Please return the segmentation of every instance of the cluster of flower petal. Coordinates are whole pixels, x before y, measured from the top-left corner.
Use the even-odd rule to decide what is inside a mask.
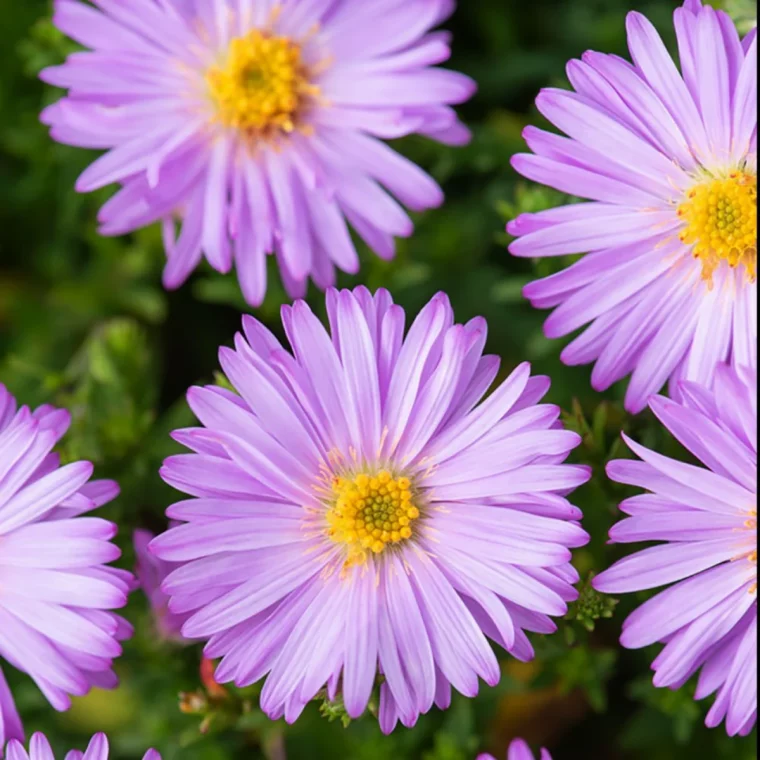
[[[694,383],[681,383],[681,402],[655,396],[649,405],[666,428],[705,466],[700,467],[668,458],[625,439],[640,460],[611,461],[607,473],[612,480],[644,488],[649,492],[626,499],[619,507],[629,516],[613,527],[609,534],[614,543],[659,542],[620,561],[593,580],[599,591],[618,594],[674,584],[639,607],[624,623],[621,644],[633,649],[661,642],[666,645],[653,663],[655,686],[678,688],[699,671],[696,698],[700,699],[718,692],[705,722],[712,728],[725,720],[728,735],[747,735],[755,725],[757,705],[757,392],[756,371],[735,371],[722,364],[717,371],[714,392]]]
[[[507,756],[507,760],[534,760],[534,756],[530,749],[529,745],[522,739],[515,739],[510,745]],[[552,760],[552,756],[546,749],[541,748],[540,760]],[[491,754],[482,754],[478,756],[477,760],[497,760]]]
[[[523,135],[533,153],[514,156],[512,165],[527,178],[590,201],[517,217],[507,228],[517,239],[509,248],[515,256],[544,257],[587,254],[565,270],[526,286],[524,293],[536,308],[556,308],[545,324],[546,336],[555,339],[590,325],[563,350],[562,359],[569,365],[593,363],[592,386],[601,391],[630,374],[625,406],[638,413],[670,378],[672,395],[677,393],[680,378],[711,385],[718,364],[729,360],[735,366],[755,366],[757,359],[757,54],[756,29],[742,40],[728,15],[696,0],[688,0],[674,12],[680,59],[680,73],[653,25],[639,13],[629,13],[627,27],[632,64],[619,57],[590,51],[568,64],[567,74],[575,92],[547,88],[536,98],[539,111],[567,136],[528,127]]]
[[[42,733],[35,733],[30,740],[28,752],[20,742],[14,739],[7,744],[5,756],[6,760],[54,760],[53,750],[47,738]],[[85,752],[73,750],[66,754],[66,760],[109,760],[109,743],[105,734],[99,733],[93,736]],[[161,756],[155,749],[150,749],[143,755],[143,760],[161,760]]]
[[[54,24],[87,49],[42,72],[42,80],[68,90],[67,96],[44,111],[41,118],[58,142],[108,151],[83,173],[75,186],[84,193],[118,182],[122,188],[99,211],[102,235],[121,235],[161,220],[168,260],[163,279],[167,288],[179,287],[204,257],[220,273],[235,268],[245,297],[253,306],[262,303],[267,287],[267,254],[274,255],[289,295],[303,296],[310,277],[322,289],[334,284],[336,268],[356,274],[360,262],[346,222],[382,258],[393,258],[396,237],[409,237],[414,225],[399,201],[414,212],[441,205],[443,193],[433,179],[382,141],[415,133],[449,144],[465,144],[470,136],[451,107],[468,99],[476,88],[468,77],[436,67],[450,56],[449,36],[432,30],[453,12],[454,0],[400,0],[289,2],[270,0],[166,0],[98,1],[94,7],[79,0],[56,0]]]
[[[439,206],[444,196],[433,179],[382,141],[416,133],[456,146],[470,137],[452,109],[475,91],[470,78],[438,67],[451,53],[447,34],[431,31],[452,13],[454,0],[129,0],[55,0],[56,26],[85,48],[41,76],[69,92],[41,115],[56,141],[105,151],[76,182],[80,192],[120,185],[99,213],[102,235],[122,235],[160,220],[166,252],[165,287],[179,287],[204,258],[220,273],[235,268],[245,299],[258,306],[267,294],[267,256],[274,257],[289,296],[302,297],[310,280],[326,291],[327,330],[302,300],[282,309],[287,346],[250,316],[219,360],[231,387],[192,387],[187,399],[201,426],[173,432],[191,453],[167,458],[161,477],[189,497],[166,510],[174,524],[160,537],[136,531],[137,573],[163,639],[202,640],[218,681],[244,687],[263,680],[261,707],[271,718],[293,722],[317,694],[341,700],[349,717],[360,717],[377,690],[380,728],[387,733],[451,702],[452,688],[469,697],[501,678],[492,642],[524,662],[534,655],[527,633],[551,633],[577,593],[570,551],[589,540],[567,496],[589,478],[589,469],[565,461],[581,439],[560,425],[558,407],[541,402],[550,384],[524,364],[501,376],[499,358],[485,354],[485,320],[457,324],[446,295],[436,295],[411,322],[386,290],[334,291],[336,269],[356,274],[360,266],[352,231],[382,258],[393,258],[396,238],[413,233],[408,213]],[[623,624],[622,646],[665,645],[653,664],[655,686],[677,689],[698,673],[697,699],[715,695],[706,723],[743,736],[755,727],[757,704],[757,30],[742,39],[727,13],[687,0],[674,15],[680,68],[647,18],[629,13],[627,27],[631,59],[589,51],[566,67],[573,90],[544,89],[537,108],[563,135],[528,127],[524,134],[531,152],[512,159],[522,176],[587,201],[520,216],[508,225],[515,257],[583,256],[571,266],[524,288],[534,307],[555,309],[544,325],[550,339],[583,330],[561,353],[567,365],[594,363],[591,384],[599,391],[630,375],[625,408],[639,413],[646,405],[703,466],[675,461],[624,438],[639,459],[610,462],[609,478],[648,491],[621,502],[626,517],[609,532],[614,543],[659,542],[621,560],[593,580],[596,590],[616,594],[670,586],[639,607]],[[113,481],[91,481],[91,463],[61,464],[53,449],[69,426],[69,413],[49,407],[21,408],[0,384],[0,661],[29,675],[57,711],[93,687],[114,688],[112,662],[132,628],[112,611],[124,605],[134,578],[107,565],[119,557],[114,524],[86,515],[119,493]],[[9,760],[52,760],[52,749],[40,733],[23,749],[23,728],[6,677],[0,669],[0,745]],[[100,733],[67,759],[108,760],[108,739]],[[514,740],[507,760],[534,760],[527,743]],[[669,382],[670,399],[651,396]]]
[[[174,614],[192,613],[182,630],[185,636],[207,640],[206,657],[221,658],[215,680],[245,686],[266,678],[260,701],[266,714],[293,721],[324,687],[331,700],[340,694],[350,717],[365,711],[380,672],[379,718],[382,731],[390,732],[399,721],[409,727],[435,704],[447,707],[452,689],[474,697],[482,680],[495,685],[501,674],[489,638],[523,661],[534,657],[526,632],[550,633],[577,594],[570,550],[588,539],[578,522],[582,514],[565,496],[589,478],[588,468],[563,463],[580,438],[558,425],[559,408],[540,402],[549,387],[548,377],[531,377],[528,365],[520,365],[486,397],[499,372],[499,358],[483,354],[487,327],[481,318],[457,325],[447,298],[440,293],[424,307],[406,332],[405,314],[386,291],[327,291],[328,332],[303,301],[283,308],[282,319],[290,351],[262,324],[247,316],[233,349],[220,349],[221,368],[237,393],[217,386],[190,389],[187,400],[203,427],[175,431],[174,438],[195,453],[168,458],[161,473],[165,481],[192,497],[170,507],[166,515],[183,523],[154,540],[149,548],[161,559],[182,564],[163,582]]]
[[[32,412],[26,407],[17,408],[13,396],[0,384],[0,659],[31,676],[55,710],[66,710],[70,705],[70,696],[85,695],[92,687],[113,688],[117,683],[111,661],[122,653],[119,641],[131,636],[130,624],[109,611],[124,606],[133,579],[129,573],[105,565],[119,557],[121,552],[111,541],[117,526],[99,518],[83,516],[117,496],[118,486],[113,481],[89,481],[94,467],[86,461],[60,466],[59,456],[51,451],[70,425],[69,413],[45,405]],[[22,738],[22,727],[8,686],[0,670],[0,746],[10,738]]]

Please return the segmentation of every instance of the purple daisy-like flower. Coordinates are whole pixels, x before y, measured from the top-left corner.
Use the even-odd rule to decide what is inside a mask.
[[[529,179],[590,201],[517,217],[507,228],[517,239],[509,248],[514,256],[539,257],[588,254],[561,272],[527,285],[524,293],[536,308],[557,308],[544,324],[547,337],[559,338],[591,323],[562,353],[563,362],[573,365],[595,362],[591,385],[599,391],[630,374],[625,407],[637,413],[670,378],[673,394],[680,378],[711,385],[718,363],[729,361],[735,366],[757,365],[757,179],[756,30],[741,40],[728,14],[689,0],[674,12],[681,67],[680,73],[651,22],[638,13],[628,14],[628,39],[633,65],[615,55],[590,52],[568,64],[567,74],[576,92],[553,89],[542,90],[536,102],[541,113],[568,136],[560,136],[530,126],[523,133],[533,153],[514,156],[514,168]]]
[[[0,385],[0,658],[31,677],[55,709],[64,710],[70,706],[70,695],[84,695],[91,687],[114,688],[117,682],[111,661],[122,653],[119,641],[132,634],[128,623],[109,611],[125,605],[132,575],[105,565],[119,557],[120,551],[111,541],[117,526],[99,518],[80,516],[115,498],[119,488],[113,481],[89,481],[94,467],[86,461],[60,466],[58,455],[51,451],[70,425],[69,413],[45,405],[32,413],[26,406],[16,410],[16,402],[4,386]],[[23,738],[22,727],[8,685],[0,671],[0,748],[8,738]]]
[[[727,733],[746,735],[755,726],[757,705],[757,371],[748,372],[718,365],[714,391],[693,383],[681,382],[681,402],[655,396],[649,404],[664,425],[707,469],[673,460],[625,439],[640,461],[623,460],[610,462],[607,473],[613,480],[647,489],[649,493],[626,499],[619,507],[629,516],[610,529],[613,542],[666,542],[629,555],[595,578],[592,585],[605,593],[624,593],[674,584],[639,607],[624,623],[621,643],[628,648],[640,648],[660,641],[666,645],[653,664],[655,686],[677,689],[701,668],[696,694],[698,700],[718,691],[705,723],[713,728],[725,720]]]
[[[204,256],[221,273],[236,267],[242,291],[252,305],[260,304],[266,292],[266,254],[275,254],[287,290],[292,297],[304,295],[309,277],[322,289],[334,284],[336,268],[356,274],[360,263],[346,223],[382,258],[393,258],[396,238],[412,234],[412,221],[392,195],[414,212],[441,205],[443,192],[427,174],[381,141],[416,133],[450,144],[465,144],[470,137],[451,107],[471,97],[476,87],[468,76],[434,67],[450,56],[449,35],[431,30],[453,12],[454,0],[407,1],[303,0],[94,0],[95,8],[79,0],[56,0],[54,22],[58,28],[91,50],[72,54],[64,64],[43,70],[42,80],[69,90],[69,95],[41,115],[56,140],[78,146],[109,150],[80,176],[76,189],[88,192],[115,182],[123,187],[99,212],[102,234],[121,235],[161,219],[168,261],[163,278],[167,289],[180,286]]]
[[[534,760],[534,756],[530,749],[529,745],[522,739],[515,739],[510,745],[507,756],[507,760]],[[542,748],[540,756],[540,760],[552,760],[552,756],[547,750]],[[491,754],[482,754],[478,756],[477,760],[497,760]]]
[[[54,760],[52,748],[47,738],[41,733],[35,733],[30,740],[28,753],[24,748],[22,744],[16,740],[10,741],[6,749],[6,760]],[[109,744],[106,735],[101,732],[93,736],[85,752],[74,750],[67,753],[65,760],[109,760]],[[143,755],[143,760],[161,760],[161,756],[155,749],[150,749]]]
[[[588,537],[577,522],[582,514],[565,496],[589,478],[589,468],[562,463],[580,438],[559,426],[557,406],[538,403],[549,388],[548,377],[531,377],[528,364],[521,365],[484,400],[499,370],[499,358],[483,354],[487,327],[482,317],[457,325],[447,297],[440,293],[423,308],[405,335],[405,313],[386,291],[327,291],[328,333],[304,301],[282,309],[282,319],[292,354],[258,321],[246,317],[233,349],[221,348],[220,364],[237,393],[214,386],[190,389],[187,400],[204,427],[177,431],[174,438],[197,453],[167,458],[161,474],[168,483],[193,497],[168,508],[168,517],[187,523],[156,538],[150,548],[163,560],[182,563],[163,583],[174,613],[192,612],[182,635],[208,640],[205,656],[220,659],[215,680],[246,686],[266,677],[260,702],[267,715],[293,721],[325,685],[330,700],[340,693],[350,717],[362,715],[381,672],[379,717],[382,730],[414,725],[420,713],[449,704],[452,686],[467,697],[478,693],[479,677],[493,686],[501,677],[488,637],[523,661],[534,655],[524,631],[554,632],[553,621],[577,595],[570,548],[585,544]]]
[[[181,629],[187,617],[186,615],[176,615],[170,612],[168,608],[169,597],[161,590],[161,585],[170,572],[176,568],[175,564],[162,561],[148,550],[148,545],[155,536],[151,532],[144,530],[134,531],[133,542],[136,558],[135,575],[140,586],[148,599],[153,615],[157,632],[162,639],[183,643],[188,643],[181,635]]]

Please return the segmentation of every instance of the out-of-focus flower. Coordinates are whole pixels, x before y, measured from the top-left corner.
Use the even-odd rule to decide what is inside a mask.
[[[181,628],[187,616],[177,615],[170,612],[168,608],[168,597],[161,589],[162,582],[171,571],[176,568],[176,564],[165,562],[159,559],[148,550],[148,545],[155,536],[151,532],[144,530],[135,530],[133,538],[133,542],[136,558],[135,574],[139,584],[148,599],[154,618],[158,634],[164,639],[179,642],[188,643],[181,635]]]
[[[119,641],[132,635],[131,626],[109,610],[125,606],[132,579],[130,574],[105,565],[119,557],[121,552],[111,541],[117,526],[99,518],[81,516],[112,500],[119,491],[115,481],[89,481],[94,467],[87,461],[60,466],[58,455],[51,451],[70,425],[69,413],[46,405],[33,412],[26,407],[16,408],[16,402],[4,386],[0,385],[0,658],[30,676],[56,710],[67,710],[71,695],[85,695],[91,687],[114,688],[118,682],[111,661],[122,653]],[[23,732],[7,683],[0,672],[0,746],[10,738],[23,739]]]
[[[581,439],[558,425],[558,407],[539,403],[549,387],[548,377],[532,377],[525,363],[484,399],[499,370],[499,358],[483,355],[487,326],[481,318],[457,325],[447,297],[441,293],[422,309],[405,336],[405,314],[386,291],[359,290],[327,293],[328,333],[303,301],[283,309],[282,318],[293,352],[287,351],[261,323],[247,317],[233,349],[221,348],[219,362],[237,394],[216,386],[190,389],[187,400],[204,427],[175,431],[175,438],[196,453],[168,458],[161,472],[166,482],[194,497],[170,507],[168,517],[185,523],[154,539],[150,548],[162,559],[183,564],[164,583],[174,613],[193,613],[182,630],[185,636],[207,639],[206,657],[221,658],[215,680],[245,686],[267,677],[260,699],[266,714],[294,721],[323,687],[331,701],[340,693],[348,716],[359,717],[368,705],[379,671],[384,677],[378,700],[381,730],[390,732],[399,720],[408,727],[433,706],[448,707],[452,686],[468,697],[478,693],[479,677],[493,686],[501,674],[488,637],[522,660],[534,657],[525,631],[554,632],[553,616],[562,615],[577,595],[570,551],[588,540],[566,495],[589,478],[589,468],[562,463]]]
[[[275,254],[287,290],[292,297],[304,295],[310,277],[322,289],[334,284],[336,268],[355,274],[360,264],[346,221],[381,258],[393,258],[396,236],[410,236],[414,224],[394,197],[416,212],[442,204],[442,189],[424,172],[381,141],[416,133],[450,144],[466,143],[470,136],[450,106],[468,100],[476,88],[468,76],[434,67],[450,56],[449,35],[430,31],[453,12],[454,0],[411,2],[404,0],[275,2],[271,0],[136,0],[130,3],[98,2],[96,8],[77,0],[56,0],[54,20],[57,27],[90,50],[72,54],[64,64],[42,71],[44,81],[68,90],[68,95],[41,115],[56,140],[73,145],[108,150],[79,177],[76,189],[88,192],[116,182],[123,187],[100,211],[101,233],[118,236],[161,219],[168,261],[163,278],[166,288],[179,287],[205,255],[212,267],[225,274],[235,265],[243,293],[252,306],[262,303],[267,287],[266,254]]]
[[[13,740],[6,746],[6,760],[54,760],[54,756],[48,739],[41,733],[35,733],[32,737],[27,751],[19,741]],[[66,754],[66,760],[109,760],[109,746],[107,737],[102,732],[93,736],[85,752],[73,750]],[[161,756],[155,749],[150,749],[143,755],[143,760],[161,760]]]
[[[534,756],[530,749],[529,745],[522,739],[515,739],[510,745],[507,756],[507,760],[534,760]],[[552,760],[552,757],[548,750],[541,748],[540,760]],[[482,754],[478,756],[477,760],[497,760],[491,754]]]
[[[601,391],[630,374],[625,407],[637,413],[670,378],[672,395],[680,378],[711,386],[718,363],[729,361],[735,366],[757,365],[757,105],[756,100],[757,54],[755,29],[742,40],[728,15],[696,0],[688,0],[674,14],[682,68],[680,74],[653,25],[639,13],[629,13],[627,27],[633,65],[617,56],[591,52],[568,64],[567,74],[576,92],[546,88],[536,99],[539,111],[568,137],[529,127],[524,134],[532,153],[514,156],[513,166],[527,178],[591,201],[520,216],[507,227],[518,239],[509,247],[513,256],[538,257],[588,254],[565,270],[526,286],[524,293],[537,308],[557,307],[544,326],[548,338],[565,336],[591,323],[562,353],[563,362],[572,365],[595,362],[591,385]]]
[[[702,468],[665,457],[626,439],[628,444],[641,461],[623,460],[610,462],[607,473],[613,480],[647,489],[649,493],[626,499],[619,508],[630,516],[611,528],[610,538],[617,543],[664,541],[621,560],[593,580],[594,587],[603,592],[622,593],[674,584],[642,605],[624,622],[621,644],[637,649],[660,641],[666,645],[653,664],[655,686],[677,689],[700,669],[696,698],[718,693],[705,721],[711,728],[725,720],[727,733],[747,735],[756,723],[757,689],[757,372],[735,371],[722,364],[717,369],[714,393],[695,383],[681,383],[681,403],[656,396],[649,405],[666,428],[706,466]]]

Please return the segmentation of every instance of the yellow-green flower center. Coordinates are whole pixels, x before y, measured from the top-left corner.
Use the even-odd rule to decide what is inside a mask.
[[[353,477],[334,477],[332,484],[332,504],[327,512],[327,533],[331,540],[347,547],[346,567],[364,564],[370,553],[381,554],[387,546],[401,543],[412,537],[414,524],[421,514],[416,504],[411,481],[406,477],[394,477],[388,470],[382,470],[374,474],[361,473]]]
[[[289,38],[276,36],[260,30],[253,30],[245,36],[233,39],[230,43],[225,63],[211,67],[206,74],[206,80],[211,98],[216,107],[218,120],[226,126],[241,130],[253,139],[268,139],[280,133],[289,133],[295,131],[308,100],[318,95],[319,89],[311,84],[309,69],[303,62],[301,47]]]
[[[757,264],[757,176],[743,171],[734,171],[725,177],[708,179],[693,186],[686,194],[686,198],[678,209],[678,215],[686,224],[680,235],[682,242],[693,246],[692,253],[702,263],[702,278],[711,286],[713,273],[724,260],[732,268],[744,266],[747,281],[755,281]]]

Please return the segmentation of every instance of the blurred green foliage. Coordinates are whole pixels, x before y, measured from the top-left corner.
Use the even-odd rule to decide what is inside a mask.
[[[755,737],[728,739],[721,728],[710,732],[701,725],[708,706],[693,701],[689,684],[677,693],[653,688],[648,669],[656,648],[631,653],[616,646],[621,621],[647,594],[613,600],[601,598],[587,582],[620,554],[605,541],[626,489],[605,480],[603,466],[610,458],[627,455],[618,435],[622,429],[661,451],[678,453],[677,447],[647,413],[633,419],[622,412],[620,386],[602,397],[589,388],[589,368],[565,368],[557,358],[563,342],[546,340],[540,327],[546,314],[531,309],[520,294],[524,283],[564,267],[567,262],[547,259],[536,263],[509,258],[504,223],[520,212],[543,209],[567,199],[519,179],[509,166],[509,156],[524,149],[521,128],[542,121],[531,104],[540,86],[565,86],[564,63],[589,48],[625,54],[624,17],[632,6],[650,16],[672,44],[670,0],[596,0],[509,2],[502,0],[463,0],[448,26],[455,34],[453,66],[477,78],[480,94],[461,111],[475,132],[472,145],[455,151],[412,137],[398,147],[434,174],[448,193],[444,208],[419,217],[415,237],[400,244],[397,260],[385,263],[365,253],[360,276],[342,278],[342,285],[385,286],[412,313],[438,290],[447,290],[461,322],[479,314],[489,319],[489,351],[502,356],[504,373],[525,359],[554,379],[550,399],[563,407],[565,424],[584,437],[575,459],[595,467],[595,478],[575,495],[593,542],[575,555],[583,580],[580,598],[552,637],[533,636],[537,660],[524,666],[503,655],[503,680],[473,701],[455,696],[451,709],[424,717],[415,729],[383,738],[372,716],[348,722],[339,705],[314,704],[293,728],[269,721],[257,709],[257,688],[219,691],[202,678],[200,646],[176,647],[156,640],[145,599],[137,592],[126,612],[138,629],[118,665],[123,685],[114,693],[93,693],[62,715],[54,714],[29,680],[11,672],[11,681],[29,731],[44,729],[58,749],[79,746],[96,729],[110,732],[116,759],[139,757],[147,746],[159,747],[166,760],[345,758],[349,760],[469,760],[486,748],[501,757],[516,734],[551,748],[556,759],[581,758],[711,759],[748,760],[755,757]],[[230,343],[245,306],[234,277],[221,277],[205,267],[178,293],[166,294],[159,286],[164,257],[156,228],[118,239],[100,238],[95,231],[96,210],[109,192],[83,196],[73,192],[74,180],[94,154],[54,144],[38,121],[38,112],[57,95],[35,80],[40,68],[59,61],[74,47],[51,27],[49,2],[0,0],[5,32],[0,55],[0,207],[0,380],[30,406],[50,401],[71,409],[74,423],[61,451],[65,459],[92,459],[99,476],[118,478],[123,495],[102,512],[119,523],[124,567],[132,564],[131,534],[135,528],[164,529],[163,509],[176,497],[156,474],[163,458],[177,449],[168,432],[193,423],[182,394],[192,383],[218,381],[216,350]],[[267,300],[257,315],[279,333],[278,310],[286,297],[273,275]],[[756,16],[755,2],[726,0],[746,27]],[[310,292],[311,305],[322,314],[321,295]]]

